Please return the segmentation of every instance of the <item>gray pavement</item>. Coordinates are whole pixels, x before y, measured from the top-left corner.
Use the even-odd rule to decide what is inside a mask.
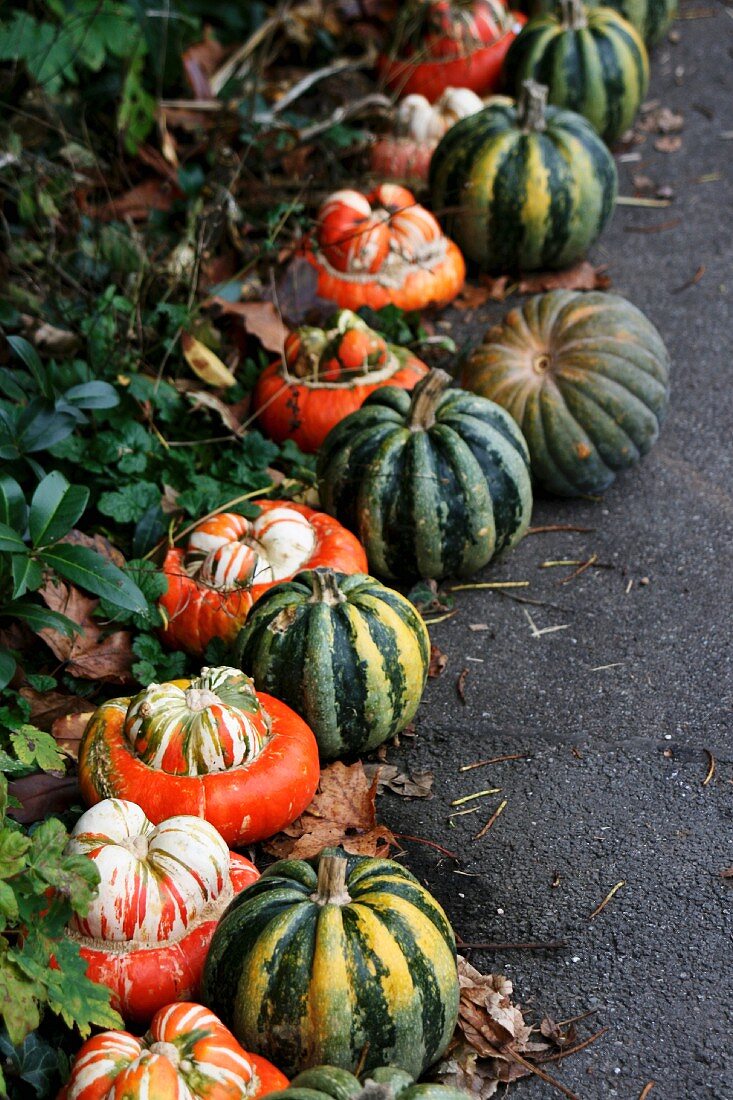
[[[632,195],[631,173],[641,173],[674,190],[674,203],[664,210],[621,206],[591,259],[608,263],[614,290],[629,297],[659,326],[673,357],[673,399],[661,440],[641,466],[619,478],[600,503],[538,500],[532,523],[588,525],[593,532],[536,534],[478,580],[531,580],[531,588],[514,592],[557,607],[523,605],[493,592],[459,592],[456,616],[431,628],[432,639],[450,658],[441,678],[430,681],[417,721],[418,737],[390,758],[437,774],[434,800],[408,802],[386,793],[380,800],[380,816],[396,831],[428,838],[461,855],[458,865],[426,846],[406,841],[407,864],[437,892],[463,941],[567,940],[564,950],[469,953],[474,965],[511,976],[517,998],[537,1022],[545,1012],[559,1020],[596,1008],[584,1034],[606,1025],[610,1031],[586,1050],[551,1069],[582,1100],[611,1097],[635,1100],[652,1080],[651,1100],[733,1097],[733,881],[719,877],[733,862],[733,679],[731,672],[733,462],[733,144],[733,105],[733,9],[702,1],[683,6],[679,44],[664,43],[653,55],[651,97],[685,116],[682,150],[670,154],[654,151],[652,136],[640,148],[641,162],[620,164],[621,194]],[[452,314],[454,338],[476,337],[509,307],[493,304],[470,315]],[[585,559],[592,553],[611,568],[589,569],[565,586],[556,582],[572,570],[537,568],[545,559]],[[451,800],[488,787],[501,787],[501,794],[478,800],[478,812],[447,821]],[[559,1096],[555,1089],[534,1078],[512,1086],[518,1099]],[[528,752],[529,758],[460,773],[460,765],[498,754]],[[507,807],[483,840],[472,838],[503,798]],[[593,921],[588,917],[617,882],[626,882]],[[678,226],[649,234],[630,231],[679,219]],[[705,786],[707,750],[716,758],[715,777]],[[456,680],[466,667],[465,706],[458,699]],[[534,636],[526,610],[538,629],[563,625],[565,629]],[[679,289],[705,266],[697,284]]]

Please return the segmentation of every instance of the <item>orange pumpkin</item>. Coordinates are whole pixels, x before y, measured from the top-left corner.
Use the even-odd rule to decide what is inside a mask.
[[[212,1012],[197,1003],[183,1002],[161,1008],[153,1018],[149,1032],[141,1039],[125,1031],[106,1031],[92,1037],[84,1043],[75,1057],[68,1082],[57,1100],[178,1100],[252,1100],[288,1086],[288,1078],[264,1058],[245,1052],[233,1035]]]
[[[407,311],[416,311],[432,305],[445,306],[458,294],[465,280],[465,263],[458,247],[443,234],[435,218],[417,203],[411,191],[393,184],[382,184],[367,196],[355,191],[339,191],[330,196],[319,212],[315,236],[304,243],[304,255],[318,271],[317,295],[347,309],[355,310],[365,305],[377,310],[391,304]],[[380,237],[386,229],[389,249],[375,245],[378,226]]]
[[[405,5],[396,26],[392,51],[377,60],[380,74],[389,88],[400,95],[422,94],[432,103],[449,87],[468,88],[481,95],[494,91],[500,82],[503,59],[526,18],[515,12],[509,12],[500,0],[425,0],[416,14],[416,5]]]
[[[166,623],[160,637],[170,646],[199,656],[214,636],[231,643],[238,633],[254,601],[274,583],[290,579],[301,569],[328,566],[347,574],[365,572],[367,568],[365,552],[356,538],[331,517],[302,505],[287,501],[265,501],[260,504],[260,514],[253,522],[236,513],[220,513],[201,522],[190,535],[185,549],[172,546],[162,565],[168,581],[168,590],[159,602]]]
[[[343,310],[335,315],[329,329],[303,327],[290,335],[285,342],[285,357],[264,368],[253,394],[253,407],[263,432],[279,443],[291,437],[305,453],[315,453],[332,427],[362,405],[365,399],[378,388],[389,385],[409,390],[427,371],[427,366],[405,349],[389,344],[352,311]]]
[[[238,846],[267,838],[291,823],[311,801],[320,776],[316,739],[307,724],[281,701],[255,691],[251,679],[236,668],[204,668],[197,678],[150,685],[135,697],[110,700],[95,711],[83,735],[79,753],[79,782],[85,802],[91,806],[110,796],[135,802],[151,822],[157,824],[172,816],[190,814],[212,823],[228,846]]]
[[[230,851],[214,827],[201,818],[181,814],[154,825],[136,803],[120,799],[105,799],[84,813],[75,826],[66,847],[66,853],[84,855],[94,863],[100,875],[100,886],[87,914],[73,917],[66,934],[78,942],[90,979],[111,989],[111,1004],[129,1022],[147,1024],[158,1008],[177,1000],[187,1000],[197,994],[210,941],[219,918],[233,896],[260,877],[256,867],[244,857]]]

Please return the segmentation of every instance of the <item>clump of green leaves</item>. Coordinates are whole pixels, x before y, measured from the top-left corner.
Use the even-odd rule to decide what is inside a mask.
[[[109,990],[90,981],[86,976],[86,962],[80,957],[78,945],[63,933],[73,914],[85,915],[98,886],[99,874],[92,861],[83,856],[63,854],[68,835],[61,821],[50,817],[27,834],[8,817],[8,781],[0,774],[0,1015],[11,1047],[17,1047],[37,1028],[46,1009],[58,1015],[70,1027],[77,1027],[82,1036],[88,1035],[92,1026],[115,1028],[123,1026],[121,1018],[109,1005]],[[7,1086],[0,1069],[0,1095],[7,1095]]]

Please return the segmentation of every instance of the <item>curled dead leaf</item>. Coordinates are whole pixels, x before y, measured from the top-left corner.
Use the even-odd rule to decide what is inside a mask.
[[[588,261],[582,261],[577,264],[562,271],[540,272],[523,277],[518,284],[518,290],[520,294],[534,294],[556,289],[582,290],[607,289],[611,284],[611,279],[605,272],[605,266],[596,268]]]
[[[266,349],[280,355],[283,351],[285,341],[289,334],[289,330],[282,320],[274,304],[268,301],[231,303],[220,297],[214,297],[211,302],[227,315],[235,315],[241,319],[248,333],[258,339]]]
[[[67,670],[71,675],[116,684],[128,684],[131,680],[132,655],[129,631],[119,630],[106,635],[92,614],[100,601],[85,596],[73,586],[57,581],[49,580],[38,592],[48,607],[65,615],[81,626],[83,631],[70,638],[53,629],[48,628],[38,631],[39,636],[43,639],[58,659],[66,663]]]
[[[195,374],[203,381],[216,388],[223,388],[232,386],[236,384],[236,378],[215,353],[189,333],[184,332],[181,337],[181,343],[184,356],[187,362]]]
[[[81,740],[89,721],[95,712],[89,709],[69,714],[55,720],[51,728],[51,732],[60,749],[73,759],[77,759]]]
[[[438,678],[443,672],[448,662],[448,656],[439,649],[435,644],[431,644],[430,659],[429,663],[428,676],[431,678]]]
[[[361,855],[380,856],[387,855],[391,846],[398,846],[389,828],[377,822],[375,803],[377,779],[369,781],[360,762],[350,766],[337,762],[323,769],[317,792],[311,804],[300,817],[282,832],[265,843],[265,850],[279,858],[309,859],[319,853],[323,847],[340,845],[348,852]]]
[[[397,766],[380,763],[378,764],[364,764],[363,769],[369,780],[376,780],[377,785],[376,790],[378,796],[386,790],[408,799],[417,798],[433,798],[434,774],[429,771],[410,773],[401,772]]]

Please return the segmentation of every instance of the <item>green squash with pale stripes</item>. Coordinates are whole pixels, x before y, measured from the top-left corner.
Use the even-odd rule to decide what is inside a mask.
[[[491,272],[513,272],[564,268],[580,260],[601,233],[613,211],[617,192],[617,173],[612,155],[590,124],[578,113],[544,105],[547,90],[528,80],[516,102],[505,97],[493,97],[487,108],[453,125],[438,145],[430,163],[430,188],[432,208],[439,215],[448,235],[457,242],[466,257]]]
[[[235,649],[237,663],[252,676],[257,688],[279,698],[301,715],[315,733],[322,760],[370,750],[402,730],[416,713],[426,681],[431,646],[424,621],[412,603],[399,593],[364,574],[346,575],[327,569],[300,572],[292,581],[281,583],[268,590],[255,604],[238,638]]]
[[[349,855],[338,849],[325,849],[311,861],[281,860],[265,870],[260,878],[231,902],[214,932],[203,977],[203,1001],[229,1026],[245,1049],[268,1058],[290,1076],[309,1067],[327,1064],[351,1071],[389,1064],[417,1077],[445,1051],[457,1021],[459,993],[454,934],[441,906],[410,872],[392,860]]]
[[[669,400],[669,354],[658,331],[639,309],[617,294],[559,290],[530,298],[524,305],[511,310],[500,324],[492,328],[467,361],[462,378],[464,386],[503,405],[521,427],[529,446],[533,474],[541,486],[558,495],[569,497],[600,493],[614,481],[617,472],[638,462],[655,443]]]
[[[433,370],[410,393],[392,386],[371,394],[362,407],[335,426],[325,440],[317,464],[320,498],[324,509],[357,534],[365,549],[373,573],[405,580],[471,575],[488,563],[494,555],[517,544],[529,524],[532,499],[526,444],[512,419],[498,405],[449,386],[452,380],[444,371]]]
[[[614,9],[630,22],[640,34],[648,47],[657,44],[668,30],[677,13],[678,7],[677,0],[597,0],[593,0],[592,6],[602,6]],[[560,6],[559,0],[526,0],[517,7],[530,17],[542,14],[556,12]]]
[[[417,1084],[411,1075],[394,1066],[378,1067],[361,1076],[361,1080],[348,1071],[332,1066],[316,1066],[298,1074],[287,1089],[268,1094],[268,1100],[467,1100],[467,1092],[463,1089],[431,1082]]]
[[[615,10],[604,7],[586,7],[581,0],[561,0],[561,11],[533,17],[525,26],[511,45],[504,62],[504,83],[510,93],[517,93],[525,80],[532,79],[548,87],[548,102],[553,105],[578,112],[590,122],[607,143],[612,144],[631,127],[648,88],[649,72],[647,52],[639,32]]]

